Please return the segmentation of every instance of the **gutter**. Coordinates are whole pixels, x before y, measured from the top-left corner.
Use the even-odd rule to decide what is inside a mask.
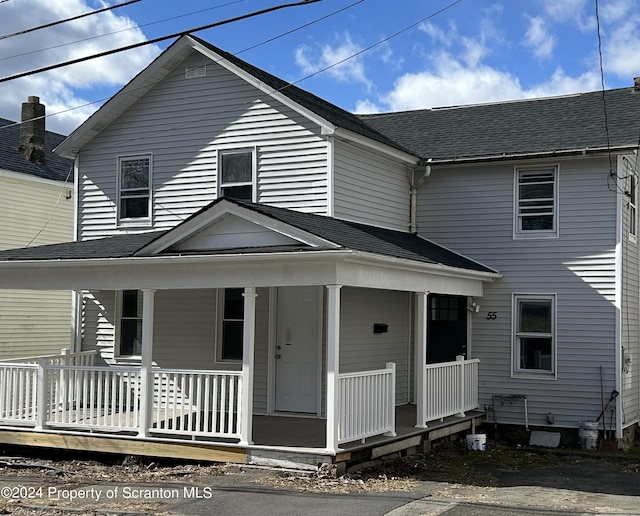
[[[556,150],[540,152],[506,153],[483,156],[457,157],[434,159],[429,160],[432,165],[442,165],[483,162],[512,160],[526,158],[535,158],[571,156],[593,154],[635,150],[638,144],[629,144],[612,147],[589,147],[561,150]]]

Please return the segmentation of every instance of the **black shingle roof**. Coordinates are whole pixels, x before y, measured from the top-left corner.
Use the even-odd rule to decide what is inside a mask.
[[[467,157],[485,157],[515,154],[561,152],[575,150],[624,146],[638,146],[640,138],[640,92],[633,92],[633,87],[606,91],[604,98],[601,91],[566,96],[447,108],[431,109],[359,116],[362,121],[409,149],[416,155],[426,159],[444,160]],[[609,129],[609,143],[605,127],[604,106],[605,102]]]
[[[0,168],[11,171],[28,174],[42,178],[60,181],[64,181],[69,177],[69,182],[73,183],[73,161],[55,154],[51,151],[65,139],[64,135],[49,131],[45,131],[45,164],[37,165],[24,158],[18,151],[20,144],[20,125],[10,120],[0,118]]]
[[[342,249],[371,253],[432,264],[441,264],[446,266],[482,272],[495,273],[492,269],[411,233],[391,230],[313,214],[304,213],[266,205],[226,199],[218,199],[191,217],[195,217],[220,202],[232,202],[251,210],[290,225],[336,244]],[[167,231],[155,231],[146,233],[114,236],[100,239],[0,251],[0,261],[97,259],[134,257],[148,244],[167,233]],[[275,248],[250,248],[217,250],[210,254],[221,254],[231,252],[280,252],[305,250],[298,247],[285,248],[281,246]],[[311,251],[317,248],[306,248]]]
[[[193,35],[189,36],[228,61],[251,75],[270,87],[286,96],[295,102],[321,117],[337,127],[345,129],[405,152],[409,152],[402,144],[377,131],[375,127],[364,122],[357,116],[313,94],[287,82],[261,69],[256,67],[229,53]]]

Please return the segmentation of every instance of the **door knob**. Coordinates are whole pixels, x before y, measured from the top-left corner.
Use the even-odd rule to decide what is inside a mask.
[[[280,354],[276,354],[275,357],[276,359],[280,359],[281,357],[281,355]]]

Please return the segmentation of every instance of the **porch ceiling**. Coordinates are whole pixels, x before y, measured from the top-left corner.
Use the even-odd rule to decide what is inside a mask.
[[[247,286],[257,287],[338,284],[342,285],[405,291],[425,291],[474,296],[482,296],[482,281],[491,281],[499,275],[432,264],[423,263],[348,250],[296,251],[298,252],[225,254],[208,255],[135,257],[102,259],[0,262],[0,287],[41,290],[91,290],[217,288]]]

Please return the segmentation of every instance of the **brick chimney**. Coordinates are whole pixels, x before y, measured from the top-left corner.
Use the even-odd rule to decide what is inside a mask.
[[[636,92],[640,92],[640,77],[634,77],[634,87],[633,91]]]
[[[40,165],[45,164],[45,154],[44,150],[45,138],[45,107],[37,96],[29,96],[27,102],[22,104],[21,117],[20,146],[18,150],[25,158],[35,164]]]

